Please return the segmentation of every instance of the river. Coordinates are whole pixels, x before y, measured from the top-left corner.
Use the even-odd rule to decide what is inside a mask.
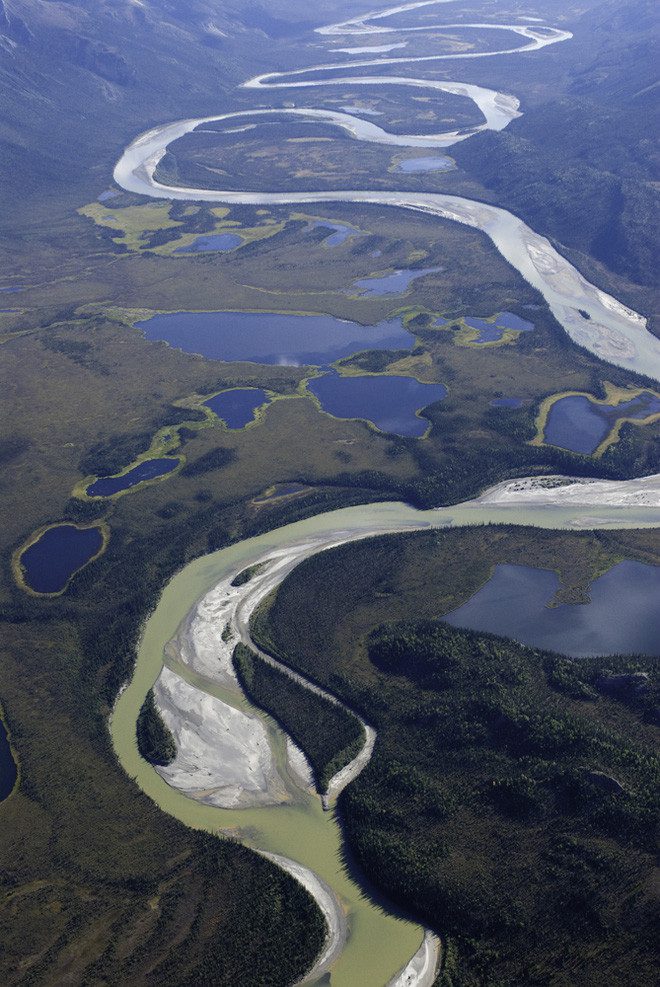
[[[282,563],[276,583],[304,558],[333,545],[380,533],[496,521],[552,528],[636,527],[660,525],[657,481],[639,490],[625,483],[547,487],[523,480],[467,504],[425,512],[397,503],[360,506],[324,514],[242,542],[192,562],[171,579],[143,630],[134,674],[117,701],[110,724],[115,751],[126,772],[163,809],[187,825],[217,833],[231,832],[290,869],[292,860],[320,879],[315,895],[333,925],[332,911],[342,929],[331,929],[328,957],[310,972],[310,983],[329,973],[333,987],[432,984],[437,970],[437,942],[415,923],[396,917],[370,900],[342,864],[342,835],[332,812],[324,812],[319,798],[298,781],[287,764],[286,737],[264,714],[250,706],[231,683],[211,671],[206,674],[173,654],[172,643],[198,610],[198,604],[248,566],[259,562],[272,563],[274,553]],[[398,76],[342,76],[331,79],[300,79],[302,75],[383,65],[514,55],[570,40],[570,32],[542,26],[490,24],[391,27],[381,24],[387,17],[450,0],[423,0],[356,17],[318,30],[319,36],[402,34],[445,27],[478,27],[513,33],[527,42],[521,46],[486,52],[423,56],[408,55],[327,63],[288,73],[272,73],[249,80],[244,87],[259,90],[335,85],[386,85],[445,91],[472,99],[482,112],[485,122],[466,134],[394,135],[352,113],[315,109],[255,109],[166,123],[136,138],[123,153],[114,170],[115,181],[124,189],[156,198],[270,205],[319,202],[371,203],[415,210],[481,230],[526,280],[540,291],[556,318],[573,340],[608,362],[660,378],[660,342],[646,330],[646,319],[588,282],[551,244],[506,210],[464,198],[436,193],[389,191],[250,192],[163,185],[155,177],[158,164],[172,142],[207,122],[287,113],[338,126],[358,140],[408,147],[447,147],[484,129],[501,130],[520,114],[516,97],[464,83],[442,82]],[[224,808],[187,796],[138,756],[135,738],[135,723],[148,688],[173,676],[202,704],[217,700],[229,709],[257,718],[265,730],[273,759],[289,798],[285,804],[245,808]],[[267,567],[264,574],[235,594],[227,627],[235,636],[250,639],[245,622],[239,619],[240,605],[258,595],[259,579],[274,581]],[[309,883],[309,872],[297,875]]]

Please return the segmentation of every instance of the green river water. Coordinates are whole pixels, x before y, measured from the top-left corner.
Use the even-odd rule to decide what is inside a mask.
[[[239,543],[193,561],[172,578],[163,591],[160,602],[144,626],[133,677],[117,701],[110,723],[114,751],[126,772],[160,808],[190,827],[217,833],[230,830],[248,845],[287,856],[310,868],[337,893],[346,910],[349,928],[347,945],[332,967],[330,983],[335,987],[382,987],[407,963],[422,943],[423,930],[419,924],[394,917],[368,898],[341,864],[342,834],[333,812],[323,812],[318,797],[298,793],[296,803],[279,806],[231,810],[201,804],[171,788],[138,753],[135,738],[136,719],[148,689],[154,684],[164,663],[164,648],[195,603],[225,577],[246,567],[269,551],[296,544],[308,538],[357,538],[388,531],[502,522],[557,528],[590,527],[630,528],[660,525],[659,511],[649,508],[576,507],[572,508],[489,506],[473,504],[422,512],[404,504],[390,503],[353,507],[323,514]],[[169,662],[174,669],[198,686],[236,705],[253,708],[203,679]],[[269,728],[278,759],[283,758],[284,734],[270,721]]]

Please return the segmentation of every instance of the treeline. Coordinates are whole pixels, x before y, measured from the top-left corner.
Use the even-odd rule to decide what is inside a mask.
[[[313,692],[261,659],[248,647],[238,643],[233,654],[234,665],[244,690],[252,701],[275,718],[306,755],[312,767],[316,787],[321,794],[325,794],[330,779],[359,753],[365,741],[364,730],[359,720],[341,706]]]
[[[237,452],[233,449],[219,447],[208,451],[196,459],[186,464],[181,471],[181,475],[189,477],[196,477],[228,466],[237,460]]]

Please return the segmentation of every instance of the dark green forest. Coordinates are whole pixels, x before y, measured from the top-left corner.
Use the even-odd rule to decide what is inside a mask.
[[[234,652],[234,665],[244,690],[254,703],[269,713],[282,725],[307,756],[312,767],[316,787],[321,794],[325,794],[329,780],[359,753],[365,741],[364,731],[358,719],[340,706],[310,691],[287,675],[267,663],[246,646],[238,644]]]
[[[449,939],[451,946],[443,983],[471,987],[486,984],[591,984],[603,977],[611,983],[646,983],[653,975],[655,905],[650,891],[660,765],[657,755],[658,660],[632,656],[576,660],[525,647],[507,639],[453,629],[436,619],[476,589],[494,562],[525,557],[561,573],[560,600],[581,600],[592,577],[626,555],[658,563],[660,545],[656,534],[527,532],[495,526],[474,530],[384,537],[332,550],[305,562],[283,583],[261,630],[280,659],[325,685],[372,722],[378,732],[373,761],[340,796],[339,809],[352,855],[379,889]]]

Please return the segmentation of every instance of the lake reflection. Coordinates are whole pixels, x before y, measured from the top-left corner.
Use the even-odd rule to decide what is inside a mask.
[[[559,585],[559,578],[555,572],[519,565],[499,564],[486,584],[465,604],[441,619],[453,626],[492,633],[512,638],[526,645],[559,652],[573,657],[622,653],[660,655],[660,567],[624,560],[594,581],[589,591],[591,603],[548,607]]]
[[[400,318],[385,320],[375,325],[367,326],[326,315],[299,315],[265,312],[221,312],[177,312],[160,315],[136,324],[149,340],[165,340],[171,345],[189,353],[198,353],[209,358],[230,361],[247,361],[267,364],[290,365],[324,365],[366,349],[412,349],[415,338],[404,329]]]

